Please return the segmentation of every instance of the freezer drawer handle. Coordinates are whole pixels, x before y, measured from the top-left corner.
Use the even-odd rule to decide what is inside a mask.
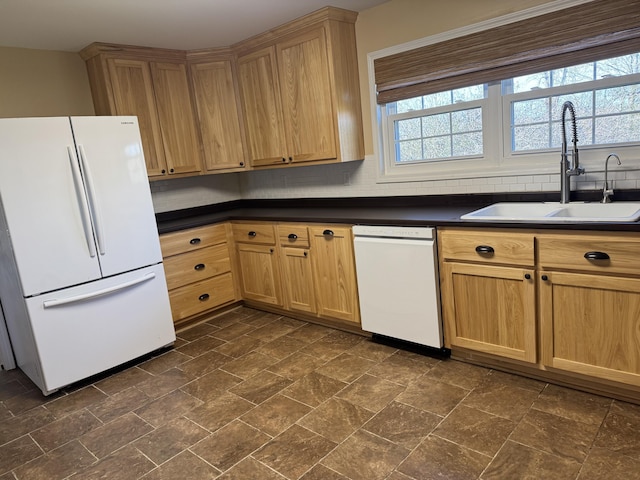
[[[55,299],[44,301],[43,304],[44,308],[49,308],[67,304],[80,302],[85,300],[89,300],[101,296],[107,295],[153,279],[157,275],[154,273],[149,273],[142,277],[107,288],[76,296],[59,299]]]

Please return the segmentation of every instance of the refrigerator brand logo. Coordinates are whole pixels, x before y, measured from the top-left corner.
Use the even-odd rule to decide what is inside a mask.
[[[129,124],[133,125],[135,123],[132,121],[127,121],[129,122],[123,121],[120,123],[123,125]]]

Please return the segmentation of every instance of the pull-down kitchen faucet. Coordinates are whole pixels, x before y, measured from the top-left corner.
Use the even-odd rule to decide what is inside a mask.
[[[560,181],[561,183],[561,195],[560,204],[569,203],[570,199],[570,177],[583,174],[585,170],[579,166],[579,160],[577,144],[577,126],[576,121],[575,108],[572,102],[566,101],[562,107],[562,116],[561,120],[562,130],[561,169]],[[572,121],[572,139],[573,147],[571,155],[572,158],[571,165],[568,159],[569,154],[568,150],[566,134],[566,114],[567,110],[571,113]]]

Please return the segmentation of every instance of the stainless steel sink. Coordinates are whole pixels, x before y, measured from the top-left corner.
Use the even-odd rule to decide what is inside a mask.
[[[513,203],[497,203],[464,215],[460,218],[465,220],[488,221],[533,222],[630,222],[637,221],[640,217],[640,202],[617,202],[605,204],[599,203],[570,203],[564,204],[553,202],[515,202]]]

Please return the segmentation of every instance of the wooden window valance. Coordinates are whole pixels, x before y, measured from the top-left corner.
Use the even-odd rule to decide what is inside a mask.
[[[377,102],[381,104],[431,93],[504,79],[513,77],[627,54],[640,52],[640,0],[596,0],[587,3],[414,49],[373,60],[377,93]]]

